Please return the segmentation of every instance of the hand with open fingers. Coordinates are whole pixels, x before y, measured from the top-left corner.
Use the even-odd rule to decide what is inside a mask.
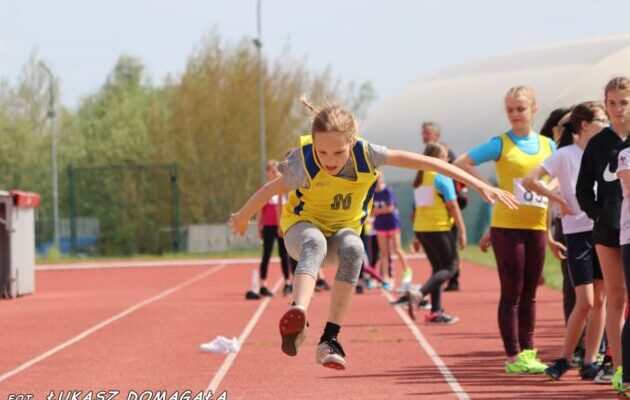
[[[232,230],[234,234],[240,236],[244,236],[248,228],[249,224],[249,219],[244,218],[239,212],[231,214],[230,221],[230,225],[232,226]]]
[[[561,243],[552,239],[553,238],[548,238],[548,245],[553,255],[559,260],[563,260],[567,258],[566,255],[567,248]]]
[[[514,210],[518,209],[518,204],[515,196],[511,193],[507,191],[485,184],[483,184],[478,191],[484,200],[490,204],[494,204],[498,201],[506,205],[510,209]]]
[[[479,242],[479,245],[482,252],[487,252],[491,245],[491,235],[490,230],[487,230],[481,238]]]

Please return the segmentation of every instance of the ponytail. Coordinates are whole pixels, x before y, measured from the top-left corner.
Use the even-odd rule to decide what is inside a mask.
[[[570,122],[565,122],[560,128],[562,131],[560,138],[558,139],[557,148],[560,148],[574,144],[574,136],[575,132],[573,126]]]
[[[317,112],[317,111],[313,105],[308,101],[305,94],[303,94],[300,98],[300,100],[305,107],[309,109],[309,110],[312,114],[316,114]]]
[[[435,142],[429,142],[426,146],[423,154],[429,157],[442,158],[447,156],[448,152],[447,148],[443,145],[439,143]],[[417,173],[413,183],[413,187],[414,189],[422,185],[423,182],[424,172],[423,170],[419,170]]]

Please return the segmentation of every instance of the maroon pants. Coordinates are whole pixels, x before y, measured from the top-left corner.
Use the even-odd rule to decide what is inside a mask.
[[[501,286],[500,300],[498,310],[498,323],[507,356],[514,356],[524,349],[532,349],[535,324],[535,298],[539,280],[542,273],[545,258],[546,232],[538,230],[521,229],[491,228],[491,241],[496,260]]]

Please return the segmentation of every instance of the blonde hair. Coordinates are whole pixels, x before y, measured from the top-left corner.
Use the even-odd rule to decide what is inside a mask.
[[[617,90],[626,90],[630,89],[630,79],[626,77],[615,77],[608,82],[605,88],[605,100],[607,100],[607,96],[610,91]]]
[[[429,142],[426,146],[423,154],[428,157],[441,158],[445,158],[448,154],[448,149],[443,145],[439,143],[435,142]],[[424,172],[425,171],[421,170],[417,172],[417,173],[413,183],[413,187],[416,188],[422,185]]]
[[[534,89],[528,86],[517,86],[509,89],[505,96],[506,98],[509,97],[515,98],[520,97],[524,97],[528,99],[533,107],[536,106],[536,95]]]
[[[328,104],[319,110],[309,103],[305,96],[301,96],[300,100],[309,110],[312,115],[312,119],[311,134],[320,133],[336,132],[342,135],[348,142],[352,142],[358,135],[358,125],[352,113],[343,106],[335,104]]]

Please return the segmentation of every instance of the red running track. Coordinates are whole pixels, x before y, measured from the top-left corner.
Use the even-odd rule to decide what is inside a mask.
[[[310,329],[308,337],[296,358],[281,354],[277,324],[290,299],[279,296],[266,301],[245,301],[243,296],[255,264],[222,265],[214,260],[205,265],[150,268],[100,268],[37,271],[37,294],[0,303],[0,400],[8,399],[9,393],[30,393],[43,400],[51,390],[81,390],[84,396],[88,391],[115,390],[122,392],[115,400],[126,400],[129,391],[166,390],[168,395],[190,389],[194,394],[212,387],[217,394],[226,391],[226,399],[394,399],[411,398],[434,399],[601,399],[617,398],[611,388],[581,381],[573,369],[561,381],[552,382],[542,376],[510,376],[502,372],[504,358],[496,321],[498,281],[495,271],[467,263],[462,269],[462,292],[444,294],[444,305],[448,312],[462,317],[458,324],[450,326],[428,326],[421,322],[413,325],[404,314],[388,304],[388,294],[376,289],[354,298],[340,337],[347,354],[348,368],[343,372],[325,369],[314,362],[315,347],[324,326],[330,298],[328,293],[317,294],[309,310]],[[563,334],[561,294],[541,287],[538,298],[538,322],[536,342],[544,362],[558,357]],[[240,336],[243,343],[240,353],[229,355],[200,353],[199,345],[218,336]],[[426,261],[414,260],[415,277],[426,277],[429,269]],[[269,282],[280,283],[279,268],[274,264]]]

